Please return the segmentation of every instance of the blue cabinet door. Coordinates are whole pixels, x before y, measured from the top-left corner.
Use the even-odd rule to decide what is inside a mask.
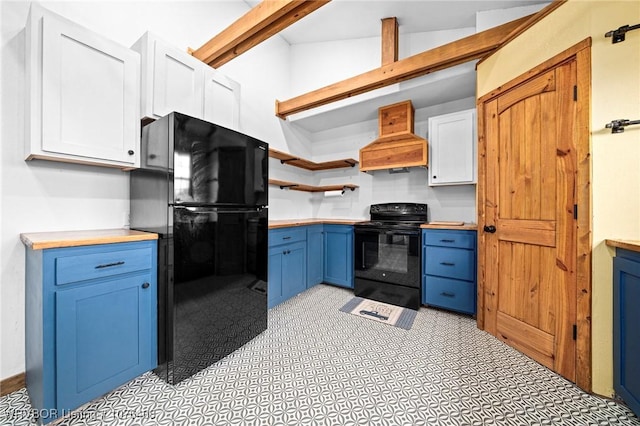
[[[154,315],[157,297],[156,288],[149,273],[59,291],[56,295],[56,328],[57,404],[59,412],[77,407],[112,390],[156,366],[156,349],[153,344],[156,331]]]
[[[640,300],[640,255],[636,253],[617,248],[617,255],[614,261],[614,388],[617,395],[621,397],[636,415],[640,416],[640,363],[638,363],[638,354],[640,354],[640,311],[638,307]]]
[[[268,266],[269,270],[268,277],[268,308],[271,308],[282,302],[282,290],[283,268],[283,264],[284,250],[280,247],[269,248],[269,253]]]
[[[353,255],[353,227],[346,225],[324,225],[324,253],[325,257],[324,270],[324,282],[349,288],[353,288],[353,272],[354,268]]]
[[[280,247],[284,250],[283,261],[283,276],[282,287],[283,301],[298,294],[305,290],[307,281],[306,260],[306,243],[301,242],[289,244]]]
[[[324,255],[324,244],[323,225],[307,226],[307,288],[322,283],[323,279]]]

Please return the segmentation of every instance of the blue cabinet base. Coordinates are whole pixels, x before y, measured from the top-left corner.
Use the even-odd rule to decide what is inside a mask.
[[[638,361],[640,354],[640,311],[637,306],[640,301],[640,253],[633,252],[618,248],[617,255],[614,259],[614,388],[616,393],[631,409],[636,415],[640,417],[640,365]]]
[[[311,287],[320,283],[325,283],[348,288],[353,288],[353,226],[347,225],[321,225],[316,225],[270,229],[269,234],[269,271],[268,294],[268,307],[271,308]]]
[[[118,387],[143,373],[157,367],[157,246],[155,240],[148,241],[38,250],[26,249],[26,382],[32,406],[40,416],[38,422],[45,424]]]
[[[422,235],[423,240],[422,281],[422,301],[424,305],[437,307],[462,313],[474,315],[476,310],[476,231],[464,230],[432,229],[424,229]]]

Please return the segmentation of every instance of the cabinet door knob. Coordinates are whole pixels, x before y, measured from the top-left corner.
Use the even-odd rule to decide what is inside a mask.
[[[134,155],[134,151],[132,150],[128,150],[128,154],[130,155]]]
[[[491,233],[495,233],[496,231],[496,227],[493,225],[488,225],[490,226],[485,225],[483,229],[484,229],[485,232]]]
[[[147,282],[146,282],[142,284],[142,288],[145,289],[149,287],[151,285]]]

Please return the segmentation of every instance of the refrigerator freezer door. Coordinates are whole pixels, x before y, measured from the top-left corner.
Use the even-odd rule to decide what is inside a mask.
[[[267,192],[268,188],[268,148],[267,144],[251,137],[223,127],[194,118],[174,113],[174,154],[173,161],[174,183],[174,203],[188,205],[225,205],[248,206],[265,206],[268,202]]]

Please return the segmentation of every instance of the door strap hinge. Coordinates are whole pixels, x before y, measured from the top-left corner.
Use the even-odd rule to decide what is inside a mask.
[[[577,340],[577,325],[574,324],[573,327],[573,339],[574,341]]]
[[[573,88],[573,100],[576,101],[577,101],[578,97],[578,90],[577,85],[574,85]]]
[[[574,215],[574,219],[578,220],[578,205],[576,204],[574,204],[574,210],[573,208]]]

